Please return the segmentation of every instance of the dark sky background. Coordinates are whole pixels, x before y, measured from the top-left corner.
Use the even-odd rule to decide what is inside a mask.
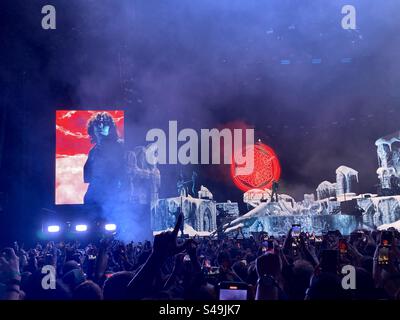
[[[304,193],[313,192],[322,180],[335,180],[335,169],[342,164],[359,170],[360,188],[363,192],[375,192],[377,161],[375,139],[400,129],[399,55],[400,49],[399,1],[335,0],[194,0],[190,1],[176,0],[81,0],[7,1],[1,3],[0,31],[1,35],[0,101],[5,124],[2,131],[1,168],[1,191],[6,192],[7,206],[15,215],[2,218],[19,223],[30,221],[43,208],[52,208],[54,203],[54,165],[55,109],[125,109],[126,142],[129,147],[144,144],[145,134],[151,128],[167,128],[169,120],[177,120],[180,129],[187,127],[196,129],[218,127],[233,123],[244,123],[256,129],[256,138],[260,138],[277,152],[282,166],[282,191],[301,201]],[[241,200],[242,194],[230,180],[228,166],[182,167],[189,178],[193,169],[199,172],[199,180],[213,192],[217,200]],[[174,195],[179,166],[162,166],[162,196]],[[341,25],[341,7],[346,4],[354,4],[357,10],[357,30],[342,30]],[[52,3],[57,9],[57,30],[41,29],[41,7]],[[312,59],[321,59],[321,64],[311,64]],[[281,60],[291,60],[289,65],[281,65]],[[343,63],[342,58],[351,58],[351,63]]]

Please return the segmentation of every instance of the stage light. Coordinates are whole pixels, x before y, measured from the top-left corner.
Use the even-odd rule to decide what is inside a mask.
[[[281,60],[280,63],[282,65],[287,65],[291,64],[291,61],[287,59],[283,59],[285,60]]]
[[[116,229],[116,225],[114,224],[106,224],[104,227],[106,231],[115,231]]]
[[[75,227],[75,230],[78,232],[82,232],[87,231],[88,228],[87,225],[83,225],[84,224],[80,225],[76,225]]]
[[[342,58],[341,61],[341,63],[345,64],[350,63],[352,62],[352,58]]]
[[[56,225],[51,225],[47,227],[47,231],[50,233],[56,233],[60,231],[60,226]]]
[[[322,59],[318,58],[313,58],[311,61],[312,64],[321,64],[322,63]]]

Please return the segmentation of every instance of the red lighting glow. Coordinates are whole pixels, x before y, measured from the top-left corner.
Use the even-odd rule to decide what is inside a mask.
[[[281,167],[277,156],[274,150],[270,147],[260,142],[259,142],[254,145],[254,168],[252,173],[248,175],[235,175],[236,169],[238,166],[233,160],[231,166],[231,176],[236,186],[243,191],[246,192],[252,189],[271,189],[273,181],[278,181],[281,174]],[[246,154],[250,148],[251,146],[246,147]]]

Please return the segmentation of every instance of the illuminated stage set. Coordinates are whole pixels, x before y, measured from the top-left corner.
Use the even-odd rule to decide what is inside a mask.
[[[56,120],[56,205],[79,204],[87,207],[98,206],[103,220],[116,223],[122,231],[126,226],[128,232],[134,228],[143,232],[136,232],[136,240],[147,237],[151,228],[154,234],[172,228],[178,216],[182,212],[184,216],[184,226],[182,232],[189,236],[249,236],[254,233],[265,232],[276,235],[285,234],[293,224],[301,224],[302,230],[319,234],[332,230],[339,230],[344,234],[348,234],[355,229],[385,227],[400,221],[400,176],[400,132],[376,140],[378,160],[377,174],[379,182],[376,194],[360,193],[358,173],[355,169],[342,165],[336,169],[336,181],[323,181],[316,188],[315,193],[305,194],[303,201],[297,201],[280,187],[281,166],[275,151],[259,140],[254,146],[254,171],[248,175],[235,175],[235,162],[231,164],[230,171],[233,182],[243,193],[243,202],[247,205],[248,211],[244,213],[239,212],[240,203],[231,201],[221,202],[215,200],[212,191],[205,186],[197,184],[197,173],[193,172],[192,177],[187,179],[181,174],[176,183],[166,187],[176,190],[176,196],[165,198],[160,197],[162,174],[156,164],[150,164],[146,159],[146,151],[154,145],[140,146],[128,151],[120,148],[120,142],[124,132],[124,111],[57,111]],[[102,142],[99,133],[91,129],[90,123],[100,122],[108,127],[106,135],[115,134],[114,142]],[[111,115],[111,119],[107,119],[107,115]]]
[[[260,232],[266,232],[277,235],[286,234],[293,224],[301,224],[303,230],[320,234],[332,230],[339,230],[344,234],[349,234],[357,228],[386,228],[397,225],[400,218],[400,194],[399,190],[400,152],[400,131],[392,135],[378,139],[376,142],[379,164],[377,171],[379,181],[378,194],[357,194],[358,184],[358,171],[343,165],[336,169],[336,182],[323,181],[319,184],[314,194],[305,194],[303,201],[297,201],[289,195],[278,193],[276,198],[269,187],[274,179],[279,179],[280,169],[275,153],[263,144],[259,144],[255,151],[255,171],[252,175],[243,177],[234,177],[236,184],[245,191],[243,199],[250,209],[246,214],[239,215],[238,204],[229,202],[223,203],[218,203],[212,200],[212,195],[208,190],[199,192],[199,198],[183,197],[183,210],[186,222],[185,226],[188,233],[202,235],[213,235],[222,233],[233,236],[240,234],[246,236]],[[172,226],[173,217],[182,199],[178,198],[160,199],[155,203],[152,214],[153,221],[158,221],[153,225],[157,230]],[[221,221],[216,231],[213,227],[216,220]]]

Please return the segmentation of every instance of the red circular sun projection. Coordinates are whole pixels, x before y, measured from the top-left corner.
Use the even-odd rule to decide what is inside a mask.
[[[248,175],[236,175],[236,168],[245,166],[243,165],[237,165],[233,160],[231,166],[231,176],[236,186],[243,191],[246,192],[251,189],[260,189],[271,188],[273,181],[278,181],[281,174],[281,167],[277,156],[273,149],[266,145],[260,142],[259,142],[254,145],[254,167],[252,173]],[[250,149],[251,151],[251,146],[246,147],[246,156]]]

